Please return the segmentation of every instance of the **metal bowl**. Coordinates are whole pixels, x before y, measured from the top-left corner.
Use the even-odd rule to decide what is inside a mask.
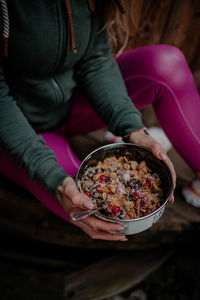
[[[163,213],[166,205],[171,196],[173,189],[173,182],[172,175],[168,167],[164,161],[158,159],[148,150],[140,146],[128,143],[118,143],[114,144],[110,144],[99,148],[89,154],[83,161],[79,168],[76,178],[76,182],[79,189],[82,193],[81,184],[81,179],[84,173],[89,166],[95,166],[99,161],[103,161],[106,157],[116,156],[117,158],[121,156],[126,156],[130,160],[135,160],[139,163],[144,160],[149,168],[154,172],[158,173],[161,180],[161,187],[163,191],[163,195],[161,205],[157,210],[143,217],[135,219],[122,220],[118,220],[110,218],[104,215],[99,212],[95,213],[95,216],[103,220],[110,222],[116,222],[123,225],[125,229],[120,232],[112,232],[120,234],[119,233],[127,235],[135,234],[143,231],[149,228],[159,220]]]

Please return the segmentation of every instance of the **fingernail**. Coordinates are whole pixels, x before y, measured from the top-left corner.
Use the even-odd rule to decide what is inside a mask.
[[[88,209],[90,209],[94,208],[93,204],[89,201],[85,199],[84,199],[82,203],[82,206]]]
[[[117,228],[114,230],[121,231],[126,229],[123,227],[124,226],[118,225],[114,228]]]
[[[164,160],[168,159],[167,158],[167,156],[165,154],[161,153],[159,153],[160,158]]]
[[[128,239],[126,238],[122,239],[119,241],[128,241]]]

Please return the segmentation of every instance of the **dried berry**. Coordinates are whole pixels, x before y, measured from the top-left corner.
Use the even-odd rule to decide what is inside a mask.
[[[159,177],[158,173],[152,173],[152,175],[151,175],[154,179],[155,180],[159,178]]]
[[[148,198],[147,197],[143,197],[141,201],[140,202],[140,208],[144,209],[144,208],[148,207]]]
[[[107,184],[110,180],[110,178],[108,177],[106,177],[105,181]]]
[[[116,205],[112,207],[112,211],[116,212],[114,213],[119,213],[120,211],[120,206],[116,206]]]
[[[135,189],[136,191],[142,188],[142,182],[140,180],[136,179],[134,181],[134,179],[130,181],[129,184],[130,187]]]
[[[85,186],[84,187],[87,192],[91,191],[92,189],[92,184],[85,184]]]
[[[110,215],[111,218],[115,218],[115,213],[113,211]]]
[[[97,199],[99,198],[100,200],[102,198],[102,194],[98,192],[95,192],[93,195],[94,198]]]
[[[162,191],[158,188],[161,182],[156,172],[150,174],[151,170],[147,169],[144,161],[139,164],[135,161],[136,167],[133,168],[132,162],[122,157],[118,158],[115,157],[106,159],[102,162],[98,162],[98,167],[88,167],[82,177],[82,188],[86,195],[89,196],[94,205],[100,208],[100,212],[107,216],[117,219],[129,219],[142,217],[154,211],[160,207],[160,201],[162,198]],[[100,175],[94,177],[95,173]]]
[[[86,194],[89,198],[90,197],[92,193],[90,192],[92,191],[87,191]]]
[[[147,183],[150,183],[155,180],[154,179],[152,176],[149,176],[146,180]]]

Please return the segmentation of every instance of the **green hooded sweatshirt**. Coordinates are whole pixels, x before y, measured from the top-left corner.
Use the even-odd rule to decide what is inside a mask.
[[[10,157],[14,159],[21,167],[26,169],[30,178],[39,182],[44,186],[55,196],[57,188],[68,175],[64,171],[58,164],[53,151],[45,145],[43,138],[35,132],[55,130],[65,123],[68,117],[71,96],[74,88],[78,85],[83,89],[95,111],[112,132],[117,135],[122,136],[130,132],[143,128],[140,112],[135,108],[127,94],[125,86],[117,64],[111,53],[106,31],[99,31],[103,28],[102,15],[102,1],[96,1],[96,8],[92,13],[89,8],[87,0],[71,0],[71,5],[74,34],[77,52],[73,51],[70,39],[70,51],[67,51],[70,36],[68,12],[64,0],[47,0],[41,1],[30,0],[26,1],[8,1],[7,5],[9,24],[8,57],[1,57],[0,70],[0,145]],[[5,15],[1,19],[1,28],[5,29]]]

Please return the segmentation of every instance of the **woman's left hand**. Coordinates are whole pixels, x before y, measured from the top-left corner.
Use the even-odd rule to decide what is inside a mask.
[[[173,188],[173,193],[176,185],[176,175],[174,167],[166,152],[163,148],[161,144],[154,139],[154,138],[149,135],[146,134],[142,128],[141,130],[140,130],[130,133],[129,140],[130,143],[133,143],[144,147],[150,150],[154,155],[156,157],[161,160],[165,161],[165,162],[169,167],[171,171],[173,179],[173,183],[174,187]],[[174,201],[174,195],[172,194],[170,201],[172,204]]]

